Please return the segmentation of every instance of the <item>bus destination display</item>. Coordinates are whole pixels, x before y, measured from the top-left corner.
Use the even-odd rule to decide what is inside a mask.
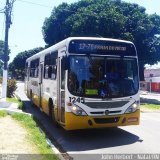
[[[136,56],[136,52],[134,46],[132,44],[128,43],[117,42],[111,41],[106,41],[84,40],[74,40],[70,42],[69,47],[69,53],[89,54],[95,54],[112,55],[129,56]]]

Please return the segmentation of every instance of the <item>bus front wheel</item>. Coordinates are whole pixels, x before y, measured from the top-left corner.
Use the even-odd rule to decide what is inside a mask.
[[[52,100],[49,100],[48,106],[49,108],[49,115],[51,122],[52,120],[57,128],[58,124],[55,118],[54,110],[54,106]]]
[[[36,107],[35,103],[34,105],[33,97],[32,90],[30,92],[30,97],[31,105],[32,107]]]

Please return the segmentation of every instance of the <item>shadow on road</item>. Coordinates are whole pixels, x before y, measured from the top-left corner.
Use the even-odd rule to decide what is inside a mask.
[[[66,135],[66,137],[68,140],[69,143],[71,138],[72,138],[72,144],[70,145],[68,144],[69,147],[68,147],[70,151],[82,151],[98,149],[105,148],[113,147],[117,146],[121,146],[131,144],[136,142],[139,141],[139,137],[133,134],[119,128],[109,128],[105,129],[87,130],[75,131]]]
[[[69,131],[69,132],[60,127],[56,128],[45,114],[40,111],[37,107],[31,107],[31,105],[30,101],[24,101],[24,102],[26,106],[25,112],[30,113],[31,113],[36,120],[40,125],[42,129],[46,132],[48,137],[53,141],[54,141],[54,145],[56,142],[56,147],[57,147],[62,151],[60,152],[84,151],[99,149],[126,145],[136,143],[137,141],[141,141],[139,137],[122,129],[118,128],[97,129],[95,130],[85,130]]]

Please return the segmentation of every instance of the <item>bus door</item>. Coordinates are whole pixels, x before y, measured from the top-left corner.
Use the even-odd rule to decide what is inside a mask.
[[[63,125],[65,122],[65,61],[63,57],[59,57],[58,59],[57,78],[57,92],[58,90],[57,95],[58,93],[57,97],[57,101],[58,113],[58,121]]]
[[[25,91],[27,94],[28,97],[28,92],[29,78],[29,69],[30,69],[28,65],[28,62],[26,62],[25,67]]]
[[[42,88],[43,74],[43,63],[40,63],[39,72],[39,107],[42,108],[42,96],[43,90],[42,92],[43,86]]]

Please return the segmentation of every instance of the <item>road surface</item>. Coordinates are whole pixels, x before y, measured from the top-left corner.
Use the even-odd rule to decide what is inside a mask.
[[[47,132],[51,138],[55,139],[59,143],[60,149],[68,153],[73,159],[80,160],[84,159],[88,160],[89,159],[94,160],[105,159],[104,154],[142,154],[146,153],[151,154],[155,154],[160,153],[160,145],[159,141],[160,135],[160,113],[153,112],[147,113],[141,113],[141,120],[140,125],[136,126],[132,126],[113,128],[93,130],[87,130],[75,131],[67,132],[61,128],[57,128],[51,123],[46,115],[38,110],[36,107],[32,107],[30,102],[24,93],[24,83],[18,83],[18,88],[17,93],[20,98],[26,103],[27,107],[26,111],[31,113],[40,121]]]

